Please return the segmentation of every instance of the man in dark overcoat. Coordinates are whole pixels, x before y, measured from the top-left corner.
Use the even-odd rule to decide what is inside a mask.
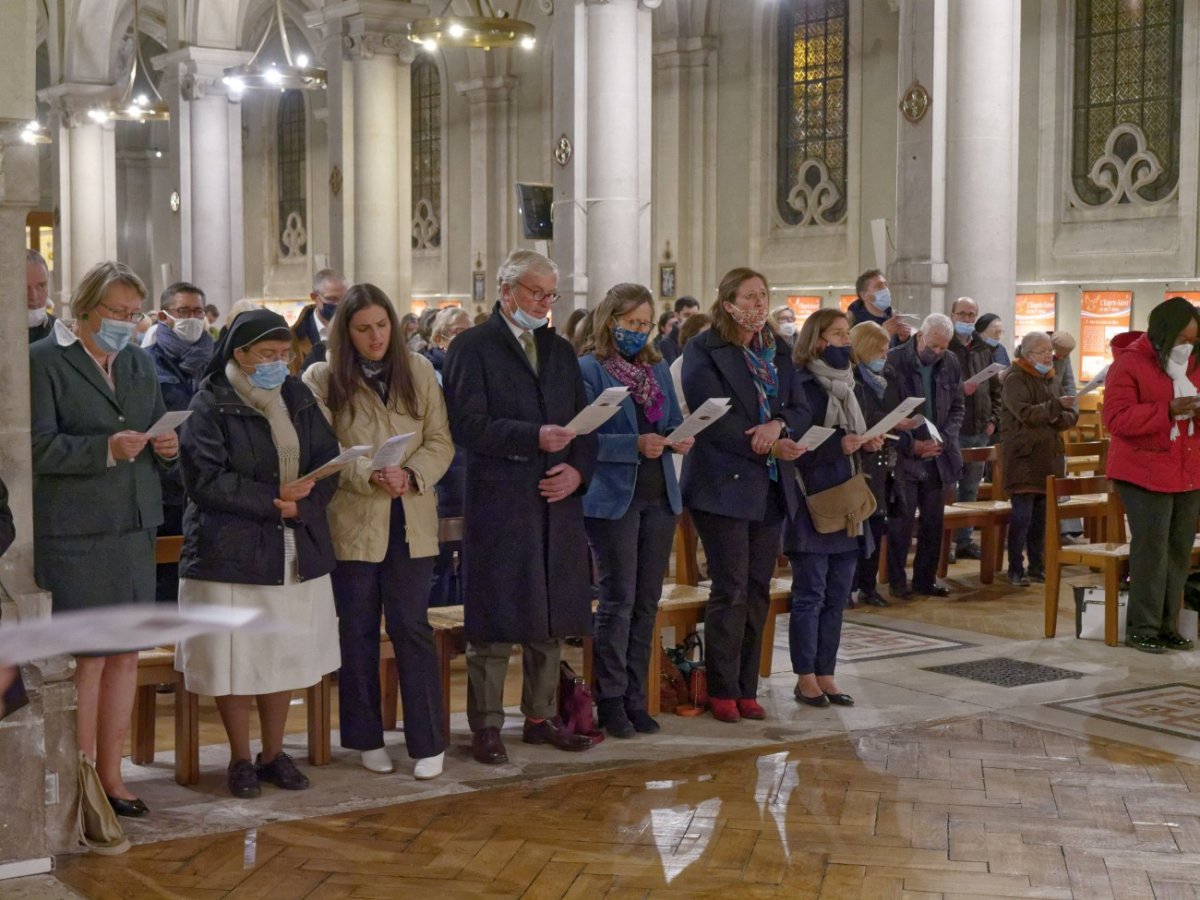
[[[577,435],[563,427],[587,404],[584,384],[572,345],[546,324],[550,308],[557,298],[558,267],[541,254],[520,249],[511,253],[498,272],[500,298],[489,321],[460,334],[450,345],[444,368],[444,388],[455,443],[466,449],[463,566],[468,678],[468,720],[474,735],[472,749],[476,760],[493,765],[508,760],[499,732],[504,722],[503,689],[512,644],[523,645],[523,740],[567,750],[588,749],[590,738],[566,733],[557,719],[557,685],[562,638],[591,633],[588,543],[583,524],[582,499],[596,460],[597,444],[595,435]]]

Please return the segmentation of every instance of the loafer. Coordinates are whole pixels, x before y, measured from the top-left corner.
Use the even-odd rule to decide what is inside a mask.
[[[1125,645],[1146,653],[1155,654],[1162,654],[1167,652],[1167,646],[1157,637],[1130,635],[1125,639]]]
[[[766,713],[763,707],[753,698],[743,698],[736,701],[738,712],[741,717],[750,720],[764,720],[766,717]]]
[[[570,752],[577,752],[589,749],[593,746],[593,740],[585,735],[568,733],[563,727],[560,720],[556,718],[534,723],[526,719],[523,729],[523,742],[535,745],[549,744],[558,749]]]
[[[913,591],[918,594],[929,596],[944,597],[949,597],[951,593],[950,589],[943,585],[935,582],[934,584],[924,587],[914,586]]]
[[[475,733],[472,739],[472,755],[477,762],[487,765],[494,765],[508,762],[508,757],[498,727],[486,727]]]
[[[149,814],[149,809],[140,798],[136,798],[129,800],[114,797],[106,795],[109,803],[116,815],[124,817],[135,818],[141,818]]]
[[[844,693],[829,693],[825,692],[824,696],[831,704],[846,707],[854,706],[854,701],[851,695]]]
[[[973,542],[968,544],[960,546],[956,548],[956,555],[959,560],[965,559],[978,560],[982,560],[982,548],[977,544]]]
[[[267,763],[261,762],[261,752],[256,758],[255,765],[256,773],[260,782],[267,782],[285,790],[306,790],[310,785],[309,779],[298,770],[292,757],[281,751],[274,759]]]
[[[736,700],[730,699],[715,698],[709,697],[709,706],[712,712],[713,718],[719,721],[729,723],[735,723],[740,721],[741,715],[738,709],[738,704]]]
[[[799,687],[794,688],[794,695],[797,700],[810,706],[818,708],[828,707],[830,703],[829,697],[823,693],[811,697],[802,693]]]
[[[1194,649],[1194,642],[1175,632],[1166,632],[1159,635],[1158,639],[1167,649],[1185,651]]]
[[[647,734],[656,733],[661,730],[660,724],[644,709],[627,709],[626,712],[628,719],[638,733]]]
[[[261,789],[257,773],[254,764],[245,759],[232,761],[229,765],[227,771],[227,788],[232,796],[240,798],[251,798],[260,796]]]
[[[858,602],[865,605],[880,608],[889,607],[889,602],[876,591],[873,590],[869,592],[861,591],[858,592]]]

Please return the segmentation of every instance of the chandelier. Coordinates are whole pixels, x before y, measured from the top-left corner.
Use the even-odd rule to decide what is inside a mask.
[[[282,10],[282,0],[275,0],[275,19],[283,49],[286,65],[278,65],[274,62],[267,64],[259,63],[258,59],[271,33],[269,24],[249,62],[224,69],[223,82],[236,94],[248,89],[268,89],[281,91],[289,89],[312,90],[326,89],[327,73],[324,68],[311,66],[308,56],[302,53],[293,59]]]
[[[132,121],[136,122],[163,121],[170,119],[169,109],[151,78],[142,56],[139,2],[134,0],[133,35],[134,53],[127,82],[118,100],[96,106],[88,111],[89,117],[98,122],[113,121]],[[151,93],[141,92],[135,93],[138,72],[145,72],[145,81]]]
[[[487,50],[517,47],[531,51],[536,45],[536,31],[532,24],[495,9],[492,0],[472,0],[476,15],[470,16],[445,16],[450,4],[446,4],[441,16],[416,20],[409,27],[409,40],[432,52],[442,47],[471,48]]]

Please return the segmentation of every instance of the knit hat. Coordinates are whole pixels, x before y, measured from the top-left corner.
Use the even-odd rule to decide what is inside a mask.
[[[976,321],[974,330],[978,333],[983,334],[992,323],[1000,319],[999,315],[988,313],[980,316]]]
[[[1064,357],[1076,348],[1076,340],[1069,332],[1061,331],[1056,331],[1051,334],[1051,341],[1055,352],[1059,357]]]

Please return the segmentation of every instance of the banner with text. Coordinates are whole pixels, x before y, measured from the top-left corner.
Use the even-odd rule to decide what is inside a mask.
[[[857,298],[857,294],[843,294],[839,296],[839,308],[844,312],[848,312],[850,306]]]
[[[795,314],[797,331],[801,328],[808,317],[821,308],[821,297],[817,295],[789,295],[787,299],[787,304]]]
[[[1015,298],[1014,347],[1024,335],[1034,331],[1053,332],[1056,327],[1056,293],[1034,293],[1032,294],[1017,294]]]
[[[1079,339],[1079,373],[1083,382],[1091,381],[1103,367],[1112,361],[1111,342],[1114,337],[1130,329],[1132,313],[1132,291],[1083,291],[1081,305],[1081,325]]]

